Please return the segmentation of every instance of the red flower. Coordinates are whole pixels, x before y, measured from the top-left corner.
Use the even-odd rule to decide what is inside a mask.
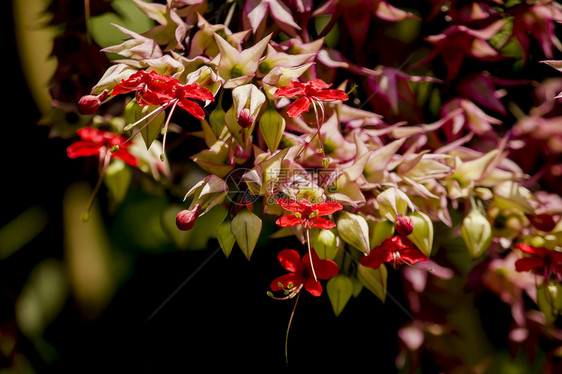
[[[114,87],[111,93],[113,96],[124,93],[135,92],[137,103],[142,106],[147,105],[163,105],[168,106],[176,104],[197,118],[202,120],[206,115],[199,105],[188,99],[194,99],[204,101],[209,100],[214,102],[214,97],[211,91],[202,87],[197,83],[183,85],[174,77],[159,74],[154,71],[138,71]]]
[[[535,270],[540,273],[546,278],[552,273],[562,274],[562,252],[559,252],[542,247],[536,247],[526,244],[518,244],[514,247],[520,250],[530,255],[530,256],[519,259],[515,262],[515,267],[518,272],[521,272]]]
[[[291,104],[288,108],[287,114],[291,117],[297,117],[304,112],[308,112],[310,105],[314,102],[319,102],[335,100],[347,101],[348,96],[344,91],[337,89],[327,89],[332,86],[319,79],[316,79],[311,81],[303,83],[296,81],[292,81],[286,86],[278,88],[274,93],[274,97],[285,97],[297,100]]]
[[[331,260],[320,260],[314,250],[310,251],[312,254],[312,263],[308,252],[301,258],[297,250],[287,249],[280,251],[277,257],[283,268],[290,272],[275,279],[271,284],[272,291],[288,290],[292,295],[296,295],[300,290],[303,287],[314,296],[320,296],[323,290],[319,281],[314,279],[312,265],[316,274],[316,278],[326,280],[338,274],[339,269],[336,263]]]
[[[282,227],[294,226],[302,224],[305,229],[310,229],[311,227],[315,227],[328,230],[335,227],[335,223],[329,220],[318,217],[329,215],[344,208],[341,204],[335,201],[326,201],[321,203],[315,204],[304,198],[298,201],[293,199],[285,198],[280,198],[275,202],[287,211],[295,212],[295,214],[285,215],[276,220],[276,224]]]
[[[122,144],[127,139],[122,136],[109,132],[103,131],[90,127],[85,127],[78,130],[77,133],[82,140],[76,141],[67,148],[67,154],[69,158],[84,157],[98,155],[101,157],[105,157],[108,153],[111,154],[111,158],[115,157],[120,159],[133,166],[138,166],[138,161],[127,149],[129,145],[128,143]],[[121,145],[116,151],[111,152],[112,147],[117,145]]]
[[[385,240],[378,246],[371,250],[367,256],[362,257],[360,261],[362,265],[376,269],[380,267],[380,265],[386,262],[391,262],[395,268],[399,265],[406,263],[413,264],[420,261],[425,262],[428,260],[426,256],[413,245],[407,238],[403,238],[399,235],[395,235]]]

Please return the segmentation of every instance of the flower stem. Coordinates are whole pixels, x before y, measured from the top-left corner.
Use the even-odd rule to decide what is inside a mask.
[[[299,292],[296,297],[295,303],[292,310],[288,324],[286,332],[285,343],[285,348],[284,346],[285,352],[285,359],[287,366],[288,364],[288,340],[290,328],[295,312],[298,301],[301,293]]]
[[[164,161],[164,157],[166,141],[169,123],[173,113],[179,101],[180,100],[174,100],[174,102],[171,109],[167,119],[166,120],[163,130],[162,129],[163,135],[162,148],[162,152],[160,156],[161,161]]]
[[[105,152],[100,153],[100,161],[104,160],[103,161],[100,167],[98,180],[90,197],[86,210],[82,214],[82,219],[84,222],[88,221],[91,208],[93,204],[94,199],[101,186],[103,179],[105,171],[107,168],[111,159],[111,152],[106,149]]]
[[[310,243],[309,230],[307,227],[306,232],[306,236],[308,248],[308,250],[310,261],[312,273],[315,281],[318,281],[315,271],[313,261],[312,252],[311,254],[312,249]]]

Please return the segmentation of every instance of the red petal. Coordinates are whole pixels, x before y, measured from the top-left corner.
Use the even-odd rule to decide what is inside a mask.
[[[69,146],[67,149],[67,156],[70,158],[84,157],[96,155],[100,153],[101,144],[94,143],[90,141],[77,141]]]
[[[96,143],[102,143],[104,138],[103,133],[99,130],[95,128],[91,127],[85,127],[78,129],[76,132],[80,137],[82,140],[95,142]]]
[[[390,251],[382,250],[377,250],[376,248],[371,251],[369,255],[362,257],[360,261],[361,265],[375,269],[377,269],[384,263],[392,260],[392,255]]]
[[[543,247],[534,247],[530,245],[521,243],[514,246],[514,248],[519,249],[524,252],[528,254],[536,255],[542,257],[543,257],[547,254],[549,250]]]
[[[306,83],[304,83],[308,85],[312,88],[318,90],[323,90],[329,88],[333,84],[329,84],[320,79],[315,79],[313,80]]]
[[[274,97],[284,97],[293,98],[296,96],[301,96],[305,94],[303,84],[297,81],[290,81],[289,85],[281,87],[276,90],[274,94]]]
[[[327,90],[318,92],[313,96],[317,99],[322,101],[325,100],[339,100],[344,101],[348,100],[348,96],[344,91],[335,89],[333,90]]]
[[[342,205],[338,202],[331,200],[315,205],[314,208],[318,210],[318,215],[321,216],[329,215],[334,213],[335,212],[343,209]]]
[[[304,284],[304,288],[312,295],[317,297],[321,295],[323,291],[321,284],[319,281],[313,280],[315,279],[311,276],[312,277],[307,278]]]
[[[285,210],[293,212],[297,212],[298,210],[298,204],[296,200],[295,199],[285,198],[280,198],[276,200],[276,203],[281,206]]]
[[[138,159],[129,152],[121,148],[112,154],[112,157],[115,157],[122,160],[132,166],[138,166],[139,162]]]
[[[302,263],[300,255],[296,250],[288,249],[284,249],[278,253],[277,258],[285,270],[295,273],[302,273],[304,269],[303,263]]]
[[[287,111],[287,113],[290,117],[294,118],[299,116],[300,115],[304,112],[308,112],[310,105],[310,100],[306,97],[304,97],[297,100],[290,105]]]
[[[205,115],[205,113],[201,107],[194,102],[185,98],[180,100],[179,105],[182,108],[194,116],[199,119],[204,119]]]
[[[531,257],[527,257],[519,259],[515,262],[515,267],[518,272],[528,271],[531,270],[542,267],[544,265],[543,261],[539,257],[533,256]]]
[[[408,248],[399,252],[400,254],[400,258],[404,261],[408,262],[412,264],[417,262],[420,261],[425,262],[429,259],[422,253],[418,249],[412,248]]]
[[[214,101],[214,97],[211,91],[201,86],[197,83],[192,83],[194,84],[190,84],[182,86],[184,93],[185,97],[198,100],[205,101],[207,100]]]
[[[302,223],[302,218],[298,218],[293,214],[294,215],[289,215],[283,216],[276,220],[276,224],[282,227],[296,226]]]
[[[311,250],[314,268],[315,273],[317,278],[325,280],[330,278],[338,274],[339,268],[337,264],[333,261],[328,259],[322,260],[319,258],[314,249]],[[310,257],[307,253],[303,258],[303,263],[307,268],[310,275],[312,276],[312,268],[311,264]]]
[[[312,226],[315,227],[322,229],[329,230],[337,226],[335,223],[329,220],[322,218],[318,217],[314,217],[312,220]]]

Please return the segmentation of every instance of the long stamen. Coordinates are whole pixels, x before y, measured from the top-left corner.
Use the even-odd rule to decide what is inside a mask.
[[[163,134],[162,148],[162,152],[160,156],[161,161],[163,162],[164,158],[166,142],[167,135],[169,123],[173,113],[179,101],[178,99],[174,100],[173,105],[167,118],[164,126],[162,130]]]
[[[306,237],[308,246],[308,250],[310,261],[312,273],[316,282],[317,280],[318,282],[314,267],[312,253],[312,249],[310,243],[309,230],[307,227],[306,232]]]
[[[141,128],[136,131],[128,138],[120,144],[119,145],[115,145],[111,148],[111,152],[116,152],[119,148],[121,146],[131,141],[134,137],[145,129],[157,116],[155,116],[151,118],[147,120],[147,121]],[[125,130],[129,129],[137,125],[148,117],[156,112],[159,112],[163,110],[169,106],[168,104],[164,104],[164,105],[160,107],[154,111],[150,113],[133,124],[127,126],[123,129]]]
[[[107,168],[111,159],[111,152],[105,149],[105,151],[100,153],[100,162],[103,158],[103,162],[101,163],[101,167],[99,171],[99,175],[98,180],[90,197],[86,210],[82,213],[82,217],[81,217],[84,222],[88,221],[93,202],[102,183],[105,171]]]
[[[128,131],[130,130],[145,120],[149,117],[155,115],[146,123],[148,124],[149,123],[157,117],[157,115],[167,107],[167,105],[163,105],[154,110],[155,111],[150,112],[146,115],[137,121],[124,127],[124,131]]]
[[[315,113],[317,132],[319,147],[318,152],[322,154],[323,155],[325,154],[323,146],[323,144],[320,131],[320,119],[318,113],[318,111],[316,107],[317,101],[313,100],[312,103],[313,108]]]
[[[295,312],[298,301],[300,297],[300,292],[299,292],[295,301],[295,303],[292,310],[288,324],[286,332],[285,343],[285,356],[286,364],[288,364],[288,342],[289,332],[291,325]]]

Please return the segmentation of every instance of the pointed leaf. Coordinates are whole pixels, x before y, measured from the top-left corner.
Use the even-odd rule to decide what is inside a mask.
[[[127,193],[132,177],[132,170],[121,160],[117,159],[113,159],[109,166],[107,168],[104,174],[104,182],[114,200],[118,203],[122,202]]]
[[[559,283],[555,282],[547,282],[537,286],[537,303],[541,311],[544,315],[547,323],[552,324],[556,319],[562,310],[562,287]]]
[[[416,211],[415,213],[408,216],[412,219],[413,225],[413,231],[408,237],[425,256],[429,257],[432,251],[434,232],[433,224],[429,216],[424,213],[420,211]]]
[[[238,245],[249,261],[251,256],[259,238],[262,226],[262,220],[248,209],[244,209],[233,218],[230,227],[232,233]]]
[[[260,132],[269,150],[273,153],[277,148],[283,135],[285,129],[286,123],[285,119],[274,108],[270,107],[261,115],[259,122],[259,126]]]
[[[333,277],[328,281],[326,287],[327,293],[333,309],[336,316],[339,316],[342,311],[349,300],[353,294],[354,289],[354,285],[352,280],[346,275],[341,274]]]
[[[359,263],[357,270],[357,276],[363,285],[368,289],[384,303],[386,298],[387,282],[387,271],[385,266],[383,265],[376,269],[364,266]]]
[[[369,228],[366,220],[360,215],[348,212],[342,212],[337,219],[337,229],[340,236],[344,241],[366,254],[370,252],[369,237]]]
[[[226,257],[230,257],[229,256],[236,241],[236,240],[232,233],[231,228],[231,221],[224,220],[217,228],[217,238],[220,246],[222,250]]]

